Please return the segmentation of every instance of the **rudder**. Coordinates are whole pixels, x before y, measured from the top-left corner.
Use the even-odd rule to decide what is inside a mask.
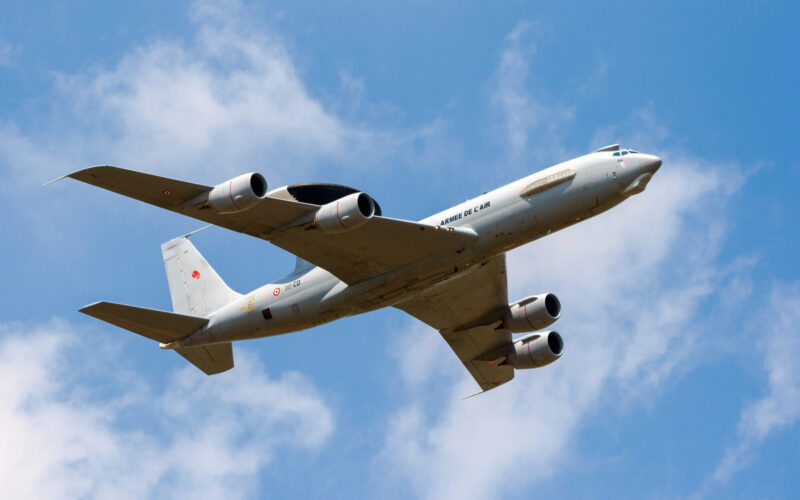
[[[162,251],[174,312],[189,315],[205,317],[214,311],[241,297],[238,293],[230,289],[203,257],[193,244],[184,235],[162,244]]]

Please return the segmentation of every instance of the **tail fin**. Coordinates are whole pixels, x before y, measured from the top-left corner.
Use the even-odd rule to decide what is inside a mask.
[[[187,237],[183,236],[170,240],[162,245],[162,250],[174,312],[178,313],[204,317],[242,296],[229,288],[197,250]]]

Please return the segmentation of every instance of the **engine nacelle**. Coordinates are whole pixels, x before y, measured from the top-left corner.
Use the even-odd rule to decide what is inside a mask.
[[[209,193],[208,198],[208,205],[216,212],[222,214],[240,212],[250,208],[265,197],[267,192],[267,182],[261,174],[255,173],[247,173],[215,186]]]
[[[547,293],[534,296],[528,297],[509,306],[504,319],[503,327],[515,333],[524,333],[539,330],[548,326],[555,322],[560,317],[561,311],[561,304],[557,297],[551,293]]]
[[[563,352],[564,345],[563,340],[557,332],[553,331],[548,331],[529,335],[514,342],[512,347],[507,356],[507,363],[517,369],[524,369],[541,367],[551,363],[560,358]]]
[[[356,192],[321,206],[317,211],[314,220],[314,225],[323,232],[330,233],[344,232],[359,227],[368,221],[375,213],[375,204],[371,197],[362,192]]]

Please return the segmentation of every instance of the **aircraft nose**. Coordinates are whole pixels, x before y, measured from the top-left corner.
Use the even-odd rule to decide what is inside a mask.
[[[653,174],[659,169],[662,164],[662,160],[658,156],[646,154],[644,154],[642,160],[641,166],[647,171]]]

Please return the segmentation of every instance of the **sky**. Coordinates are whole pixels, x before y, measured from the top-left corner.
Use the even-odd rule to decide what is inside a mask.
[[[0,3],[0,194],[7,209],[0,221],[0,269],[4,278],[0,317],[0,492],[2,498],[633,498],[638,499],[793,498],[800,487],[800,246],[796,117],[800,108],[799,7],[793,2],[419,2],[142,2],[118,4],[88,1]],[[565,339],[565,356],[545,368],[517,372],[514,381],[479,397],[461,400],[478,388],[435,330],[395,309],[381,310],[290,335],[236,343],[236,369],[210,378],[153,342],[79,314],[78,308],[101,299],[169,311],[171,306],[159,244],[203,224],[69,179],[43,188],[51,179],[88,166],[107,164],[213,185],[244,172],[259,171],[272,186],[326,181],[353,186],[374,196],[388,216],[417,220],[500,185],[611,143],[662,156],[663,165],[645,192],[610,211],[509,253],[509,297],[555,292],[563,303],[562,317],[554,326]],[[230,286],[245,293],[292,270],[294,256],[248,236],[213,227],[191,239]]]

